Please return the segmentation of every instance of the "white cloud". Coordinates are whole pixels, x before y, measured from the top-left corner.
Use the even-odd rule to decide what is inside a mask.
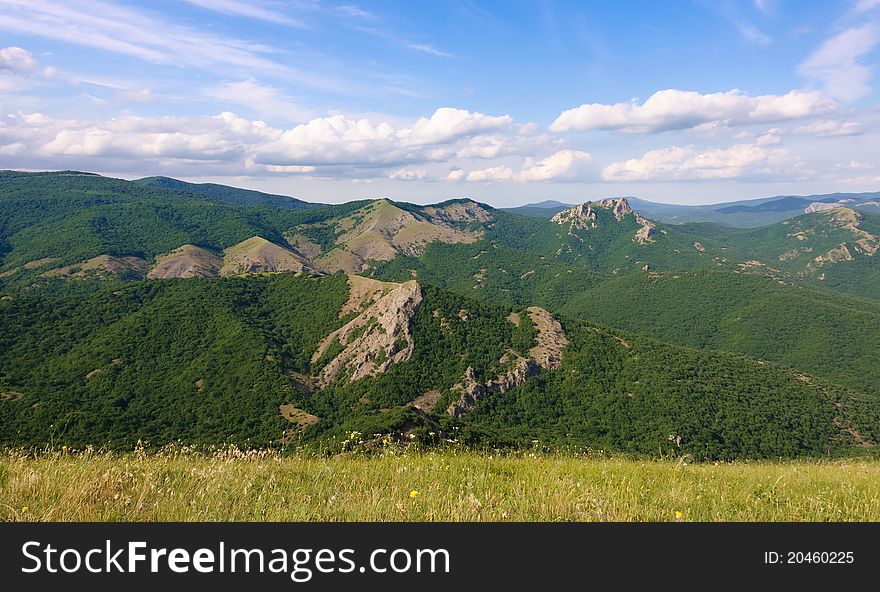
[[[421,117],[410,127],[396,127],[389,122],[374,123],[366,118],[356,120],[340,115],[314,119],[282,133],[277,141],[258,154],[257,161],[265,164],[326,165],[361,165],[365,166],[390,165],[414,161],[441,161],[449,159],[457,150],[452,143],[485,132],[511,126],[511,116],[493,116],[451,108],[438,108],[430,118]]]
[[[466,174],[464,170],[458,167],[454,168],[448,173],[447,178],[450,181],[456,182],[460,181],[464,179]]]
[[[133,167],[173,165],[177,167],[201,166],[205,163],[227,163],[230,175],[247,173],[309,173],[328,178],[380,178],[396,180],[428,180],[434,175],[426,165],[453,161],[461,151],[474,146],[492,146],[509,141],[496,133],[484,139],[481,131],[512,123],[508,116],[496,117],[454,109],[440,109],[432,115],[406,124],[336,115],[314,119],[287,129],[279,129],[259,120],[247,119],[228,112],[213,116],[183,117],[150,117],[128,116],[101,121],[68,120],[56,119],[40,113],[16,113],[0,120],[0,143],[6,155],[24,155],[73,168],[96,168],[93,161],[131,162]],[[569,165],[561,155],[555,160],[533,162],[529,174],[535,178],[554,176]],[[511,143],[528,142],[512,129],[507,131]],[[544,147],[544,142],[535,141],[532,148]]]
[[[610,104],[587,104],[562,112],[549,128],[553,131],[623,130],[628,132],[649,133],[696,128],[703,125],[722,122],[733,126],[760,123],[770,123],[810,117],[834,111],[836,104],[820,92],[796,90],[783,95],[748,96],[738,89],[720,93],[701,94],[697,92],[668,89],[656,92],[640,106],[637,102]]]
[[[864,25],[848,29],[828,39],[800,65],[799,72],[803,75],[821,82],[829,95],[844,101],[854,101],[868,94],[871,88],[868,82],[871,76],[871,69],[862,63],[861,58],[874,49],[880,41],[880,28],[873,22]]]
[[[417,145],[446,143],[465,136],[509,127],[513,121],[509,115],[497,116],[491,116],[480,113],[474,113],[460,109],[444,107],[437,109],[430,118],[419,118],[408,133],[402,134],[410,144]]]
[[[426,179],[429,175],[425,169],[417,168],[401,168],[391,173],[388,178],[392,180],[411,181],[418,181]]]
[[[466,176],[466,181],[479,182],[487,182],[508,181],[514,179],[514,172],[510,167],[500,165],[471,171]]]
[[[258,72],[280,77],[320,89],[338,90],[351,87],[347,82],[293,67],[290,63],[281,63],[272,59],[273,49],[265,46],[222,35],[201,32],[160,16],[153,12],[102,0],[3,0],[0,4],[0,29],[19,34],[38,36],[77,45],[90,47],[154,63],[177,67],[186,66],[210,70],[228,75],[230,71],[244,73]]]
[[[820,120],[805,125],[794,128],[793,133],[804,135],[813,135],[819,137],[833,137],[857,135],[862,133],[861,127],[858,123],[834,120]]]
[[[37,62],[29,51],[19,47],[11,46],[0,50],[0,71],[6,71],[21,75],[28,75],[34,72],[37,66]]]
[[[515,181],[520,183],[566,180],[576,178],[581,171],[582,165],[590,161],[592,157],[588,152],[569,150],[561,150],[541,160],[528,159],[521,170],[516,172],[510,167],[501,165],[470,171],[466,177],[466,181],[481,182]],[[463,175],[453,171],[456,175],[454,179],[451,172],[449,178],[457,181]]]
[[[680,147],[676,146],[648,151],[640,158],[611,163],[602,170],[602,178],[607,181],[688,180],[750,178],[799,174],[806,174],[801,161],[793,156],[785,148],[771,148],[755,144],[739,144],[724,148],[716,148],[699,151],[693,146]]]
[[[254,0],[243,2],[239,0],[185,0],[192,4],[211,11],[234,16],[240,16],[293,27],[305,27],[304,23],[286,14],[262,5]]]
[[[291,98],[285,96],[276,88],[249,79],[236,82],[226,81],[204,90],[206,95],[227,105],[243,106],[260,116],[279,117],[288,120],[302,120],[308,117],[310,112]]]
[[[517,179],[524,182],[558,180],[576,174],[580,165],[589,162],[592,158],[590,154],[582,151],[568,150],[561,150],[541,160],[526,168],[517,175]]]
[[[872,10],[876,8],[880,8],[880,0],[859,0],[855,7],[855,13],[861,13],[866,12]]]
[[[477,136],[470,139],[466,145],[461,149],[457,151],[456,156],[461,158],[470,159],[474,158],[485,159],[497,158],[501,154],[509,144],[505,140],[497,136]]]
[[[778,128],[773,128],[758,136],[755,141],[755,144],[759,146],[775,145],[781,143],[781,130]]]

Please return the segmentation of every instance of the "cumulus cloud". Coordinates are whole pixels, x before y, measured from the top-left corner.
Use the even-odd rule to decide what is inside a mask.
[[[858,135],[862,133],[862,129],[859,123],[834,120],[820,120],[805,125],[794,128],[793,133],[805,135],[813,135],[819,137],[834,137]]]
[[[871,88],[868,82],[871,76],[871,70],[859,60],[874,49],[880,41],[880,27],[875,23],[869,23],[861,26],[850,28],[828,39],[800,65],[799,72],[803,75],[821,82],[829,95],[844,101],[854,101],[868,94]]]
[[[448,173],[447,178],[450,181],[457,182],[462,180],[465,178],[466,172],[461,168],[455,167]]]
[[[396,164],[412,161],[441,161],[449,158],[457,151],[443,146],[468,137],[510,126],[513,119],[509,116],[493,116],[452,108],[439,108],[429,118],[421,117],[410,127],[396,127],[388,122],[374,123],[367,119],[353,119],[340,115],[314,119],[282,133],[277,142],[267,147],[257,155],[257,161],[267,164],[324,165],[330,164],[349,165],[358,164],[368,166]]]
[[[259,120],[252,120],[227,112],[214,116],[182,117],[142,117],[129,115],[104,121],[91,121],[56,119],[40,113],[16,113],[0,120],[0,143],[4,155],[27,156],[75,168],[94,166],[94,160],[138,163],[134,166],[201,166],[207,163],[227,163],[231,174],[254,173],[312,173],[316,176],[356,178],[383,178],[395,180],[428,180],[432,175],[424,165],[451,162],[468,150],[486,150],[486,158],[496,151],[512,152],[504,143],[509,142],[518,149],[528,144],[528,138],[518,136],[515,128],[499,131],[500,126],[512,126],[510,116],[494,116],[443,107],[429,117],[418,118],[409,125],[365,118],[351,118],[341,114],[317,118],[287,129],[279,129]],[[553,176],[571,164],[563,159],[530,163],[533,170],[528,174],[536,179]],[[532,148],[544,145],[538,141]]]
[[[723,123],[733,126],[761,123],[770,123],[811,117],[833,111],[837,107],[833,101],[818,91],[795,90],[783,95],[750,96],[738,90],[717,93],[703,94],[693,91],[668,89],[656,92],[641,105],[636,102],[609,104],[587,104],[562,112],[549,128],[554,132],[604,130],[619,130],[641,133],[653,133],[671,130],[683,130],[714,123]]]
[[[611,163],[602,170],[602,178],[607,181],[688,180],[750,178],[797,174],[805,174],[803,163],[787,150],[754,143],[734,145],[726,148],[716,148],[700,151],[692,146],[680,147],[676,146],[648,151],[640,158]]]
[[[446,143],[462,137],[484,132],[510,127],[513,121],[509,115],[491,116],[480,113],[474,113],[460,109],[444,107],[437,109],[430,118],[419,118],[411,129],[402,131],[400,136],[413,145],[435,144]]]
[[[571,150],[560,150],[541,160],[529,159],[518,172],[507,166],[501,165],[470,171],[465,177],[467,181],[480,182],[491,182],[514,181],[523,183],[549,181],[558,181],[576,178],[581,171],[581,166],[591,160],[591,155],[587,152]],[[463,176],[463,172],[453,171],[456,175],[454,179],[451,172],[449,178],[453,180],[459,180]]]
[[[425,180],[428,176],[426,169],[416,168],[401,168],[391,173],[388,178],[391,180],[412,181],[418,181]]]
[[[36,70],[37,62],[29,51],[16,46],[11,46],[0,50],[0,72],[10,72],[21,75],[27,75],[32,73]]]

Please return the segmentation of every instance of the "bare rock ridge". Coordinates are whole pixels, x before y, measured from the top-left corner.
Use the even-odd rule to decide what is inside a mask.
[[[325,384],[342,377],[350,382],[387,371],[392,365],[409,360],[413,353],[414,343],[409,327],[410,321],[417,312],[422,301],[422,293],[418,282],[409,281],[393,288],[364,309],[360,314],[324,339],[312,357],[312,364],[320,362],[327,352],[339,351],[320,369],[319,382]]]
[[[633,211],[625,197],[619,199],[606,199],[594,202],[589,201],[560,212],[552,217],[551,221],[560,225],[569,225],[569,234],[578,229],[594,229],[599,227],[597,209],[610,210],[617,222],[621,222],[629,215],[633,215],[633,219],[640,227],[633,239],[640,244],[654,243],[656,224],[650,220]]]
[[[530,349],[528,359],[508,349],[498,362],[509,370],[482,384],[477,381],[472,368],[468,366],[463,380],[451,389],[461,395],[447,409],[447,414],[457,418],[473,408],[477,401],[485,397],[497,394],[503,394],[521,385],[529,378],[536,375],[542,370],[551,370],[560,368],[564,349],[568,343],[567,337],[560,323],[545,309],[538,307],[529,307],[527,311],[529,320],[534,326],[536,331],[536,345]],[[512,316],[507,319],[517,324],[524,321],[520,315]]]
[[[817,202],[813,202],[808,205],[804,210],[806,214],[834,209],[834,208],[839,207],[839,204],[833,203]]]
[[[527,309],[528,315],[536,330],[536,344],[529,352],[530,357],[542,368],[547,370],[558,369],[561,364],[563,351],[569,342],[561,324],[546,310],[540,307],[532,306]]]

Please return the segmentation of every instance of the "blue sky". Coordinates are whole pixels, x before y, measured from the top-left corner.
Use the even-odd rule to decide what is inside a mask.
[[[257,188],[328,202],[383,195],[421,203],[468,195],[499,206],[551,199],[576,201],[623,194],[676,203],[707,203],[767,195],[880,190],[876,64],[880,42],[880,0],[704,0],[668,2],[539,2],[452,0],[445,2],[332,2],[321,0],[0,0],[0,168],[43,169],[77,168],[128,178],[157,174]]]

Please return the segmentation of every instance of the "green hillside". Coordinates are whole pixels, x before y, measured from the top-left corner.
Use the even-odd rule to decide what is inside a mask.
[[[321,204],[313,204],[288,196],[267,193],[212,183],[190,183],[167,177],[155,176],[135,180],[134,183],[145,186],[184,191],[200,195],[208,199],[233,205],[250,206],[268,206],[283,209],[304,209],[325,207]]]
[[[378,433],[430,443],[446,439],[477,445],[529,445],[530,441],[649,454],[685,452],[703,458],[816,455],[864,448],[877,440],[880,390],[880,302],[877,298],[877,216],[842,207],[814,213],[760,229],[732,229],[710,224],[663,225],[638,215],[623,199],[589,203],[558,212],[553,219],[528,218],[463,199],[425,207],[379,199],[314,209],[279,207],[257,195],[161,180],[131,182],[78,172],[0,174],[0,441],[10,444],[93,443],[125,447],[137,441],[339,446],[356,432],[369,442]]]
[[[410,326],[415,345],[411,358],[375,375],[350,382],[345,373],[322,387],[306,377],[319,373],[326,357],[316,361],[312,355],[324,337],[353,317],[338,315],[349,295],[345,276],[314,277],[281,274],[246,278],[168,280],[127,284],[80,282],[39,289],[0,302],[0,385],[2,389],[0,441],[7,444],[61,443],[130,446],[141,439],[157,444],[173,442],[264,444],[280,440],[298,416],[316,419],[297,425],[295,440],[333,447],[354,430],[369,440],[373,434],[407,435],[429,442],[444,436],[479,445],[525,445],[532,441],[650,454],[660,451],[685,452],[704,458],[793,456],[838,452],[876,441],[880,408],[874,398],[742,356],[681,348],[575,321],[562,321],[568,342],[558,369],[533,369],[510,392],[490,391],[457,419],[445,412],[463,379],[487,385],[513,371],[513,361],[524,358],[541,340],[522,320],[512,322],[509,310],[428,287]],[[432,409],[412,403],[430,390],[438,393]],[[282,404],[296,410],[285,420],[278,411]]]

